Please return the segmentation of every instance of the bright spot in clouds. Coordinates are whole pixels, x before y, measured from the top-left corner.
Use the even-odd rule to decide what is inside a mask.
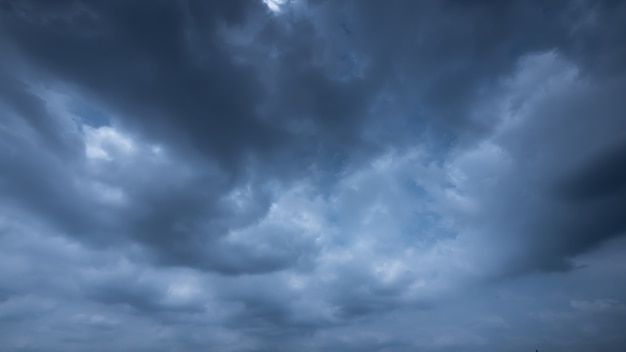
[[[263,0],[263,1],[271,11],[276,13],[280,12],[281,8],[288,0]]]
[[[133,142],[131,138],[121,133],[113,127],[106,126],[95,128],[87,125],[83,125],[83,129],[85,136],[85,152],[88,158],[95,159],[100,159],[109,161],[114,159],[115,155],[127,155],[133,152],[134,148]]]

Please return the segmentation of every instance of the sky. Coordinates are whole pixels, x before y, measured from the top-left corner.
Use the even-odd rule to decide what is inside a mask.
[[[605,0],[418,1],[270,0],[202,1],[198,0],[0,0],[0,351],[101,352],[289,351],[368,352],[622,351],[626,343],[626,48],[626,2]]]

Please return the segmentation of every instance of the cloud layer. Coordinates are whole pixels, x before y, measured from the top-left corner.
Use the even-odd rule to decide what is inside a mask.
[[[626,342],[620,328],[626,321],[626,286],[622,284],[626,226],[626,101],[626,53],[620,48],[626,32],[626,5],[608,1],[546,2],[538,1],[480,2],[234,1],[6,1],[0,2],[0,245],[0,344],[8,351],[410,351],[589,350],[618,351]]]

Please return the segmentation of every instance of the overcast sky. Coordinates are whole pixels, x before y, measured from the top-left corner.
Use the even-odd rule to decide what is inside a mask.
[[[93,352],[227,352],[514,351],[622,352],[626,343],[626,15],[625,1],[520,1],[167,0],[0,0],[0,351]]]

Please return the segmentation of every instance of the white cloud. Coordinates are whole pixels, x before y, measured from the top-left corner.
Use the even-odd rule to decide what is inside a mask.
[[[122,156],[131,155],[135,148],[133,140],[129,136],[124,134],[112,127],[106,126],[95,128],[87,125],[83,125],[83,129],[85,136],[85,152],[87,157],[93,159],[100,159],[110,161],[120,155]]]
[[[263,0],[263,2],[271,11],[275,13],[279,13],[281,11],[281,7],[289,0]]]

